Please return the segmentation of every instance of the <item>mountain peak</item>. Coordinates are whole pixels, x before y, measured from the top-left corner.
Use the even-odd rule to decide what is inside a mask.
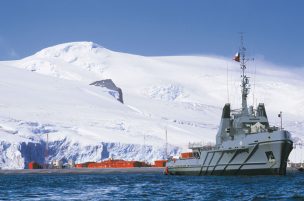
[[[41,57],[52,58],[57,58],[62,56],[63,55],[67,55],[71,54],[76,55],[96,54],[96,53],[101,52],[108,51],[107,49],[93,42],[88,41],[85,41],[81,42],[73,42],[65,43],[53,46],[43,49],[35,54],[35,56]]]

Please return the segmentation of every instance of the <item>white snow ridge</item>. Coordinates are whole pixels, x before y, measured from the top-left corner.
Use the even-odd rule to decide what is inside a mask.
[[[222,108],[227,101],[227,77],[228,79],[229,99],[233,108],[240,108],[240,72],[238,64],[224,58],[195,56],[146,57],[116,52],[109,50],[91,42],[74,42],[59,45],[42,50],[34,55],[17,61],[4,61],[0,62],[0,164],[0,168],[24,168],[32,159],[43,164],[46,144],[46,133],[49,137],[49,161],[56,159],[73,160],[77,162],[98,161],[111,157],[119,159],[151,161],[165,157],[165,128],[168,132],[169,155],[178,155],[191,142],[214,142]],[[285,129],[289,130],[297,141],[303,140],[304,118],[304,82],[301,78],[302,69],[292,70],[258,62],[254,99],[255,103],[264,101],[269,118],[272,124],[279,126],[278,112],[283,111]],[[121,89],[122,93],[105,87],[90,85],[92,83],[111,79],[113,86]],[[294,162],[302,160],[299,152],[293,151],[290,158]],[[118,101],[118,95],[123,97],[123,103]],[[249,72],[253,72],[253,66],[248,65]],[[230,70],[227,76],[227,64]],[[253,102],[250,95],[249,104]]]

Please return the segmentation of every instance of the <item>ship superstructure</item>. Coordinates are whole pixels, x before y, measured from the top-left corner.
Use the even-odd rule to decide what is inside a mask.
[[[243,44],[243,38],[241,35],[241,45],[239,51],[234,59],[235,61],[239,62],[242,71],[241,78],[242,106],[240,109],[232,110],[230,104],[226,103],[223,109],[221,120],[216,138],[216,142],[215,146],[204,146],[197,144],[189,144],[189,149],[192,149],[192,157],[176,159],[169,159],[166,166],[166,174],[177,175],[264,175],[268,174],[273,175],[285,175],[288,157],[292,149],[293,145],[289,132],[281,128],[270,126],[268,120],[265,107],[263,103],[259,103],[256,108],[247,105],[247,99],[250,89],[249,78],[246,74],[246,64],[249,60],[246,57],[246,49]]]

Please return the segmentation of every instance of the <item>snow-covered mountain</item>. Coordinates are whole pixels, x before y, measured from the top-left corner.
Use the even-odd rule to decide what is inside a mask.
[[[44,49],[32,56],[16,61],[0,61],[0,97],[0,168],[23,168],[26,163],[32,160],[43,162],[44,160],[47,132],[49,137],[49,160],[60,159],[68,160],[72,159],[78,162],[99,161],[109,157],[151,161],[165,157],[165,130],[167,129],[170,155],[175,155],[186,149],[189,142],[214,142],[223,105],[229,100],[234,108],[240,108],[240,70],[238,64],[231,61],[231,59],[212,56],[189,56],[147,57],[111,51],[91,42],[73,42],[59,45]],[[303,138],[304,120],[304,92],[303,69],[292,69],[282,68],[266,63],[251,62],[248,67],[252,87],[249,103],[255,105],[264,101],[271,123],[278,126],[279,122],[277,114],[283,110],[285,128],[291,131],[296,140]],[[89,85],[95,81],[110,79],[122,90],[124,104],[118,101],[114,91],[104,87]],[[292,161],[302,160],[294,150],[291,156]]]

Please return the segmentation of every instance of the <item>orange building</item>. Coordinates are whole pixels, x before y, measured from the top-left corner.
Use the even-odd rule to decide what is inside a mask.
[[[39,164],[34,161],[31,161],[28,165],[28,169],[42,169],[43,167]]]
[[[154,161],[154,167],[165,167],[166,165],[167,160],[158,160]]]
[[[133,161],[117,160],[109,159],[111,160],[108,160],[100,162],[89,162],[81,164],[76,164],[76,168],[81,168],[85,167],[90,168],[126,168],[143,167],[149,167],[149,165],[144,162],[137,161]]]

